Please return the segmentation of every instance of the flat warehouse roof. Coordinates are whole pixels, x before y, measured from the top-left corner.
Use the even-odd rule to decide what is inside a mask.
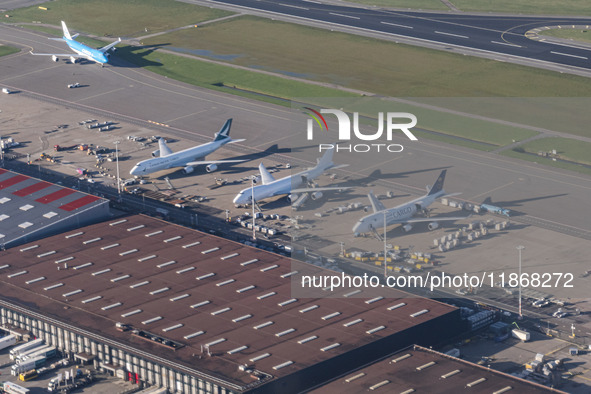
[[[404,299],[404,308],[387,308],[402,301],[386,298],[368,303],[366,298],[293,298],[291,294],[291,262],[288,258],[146,216],[136,215],[88,226],[8,250],[2,254],[0,268],[0,296],[13,302],[15,298],[28,305],[35,305],[36,311],[72,325],[125,342],[150,353],[243,386],[253,381],[249,375],[238,370],[239,365],[248,364],[275,377],[281,377],[435,318],[454,312],[456,308],[431,300],[419,298]],[[117,321],[186,345],[174,351],[116,330]],[[415,318],[409,315],[425,309],[429,311]],[[201,351],[208,348],[213,357],[208,357]],[[401,298],[408,297],[407,293],[395,292]]]
[[[77,215],[86,215],[90,218],[93,214],[85,212],[98,206],[109,202],[105,199],[74,190],[0,168],[0,243],[10,246],[10,244],[20,239],[32,239],[27,238],[44,231]]]
[[[316,389],[312,393],[327,393],[352,394],[367,391],[374,391],[378,393],[409,393],[413,392],[435,394],[460,393],[516,393],[520,394],[559,393],[565,392],[527,381],[456,358],[418,346],[414,346],[396,353],[380,361],[350,373]]]

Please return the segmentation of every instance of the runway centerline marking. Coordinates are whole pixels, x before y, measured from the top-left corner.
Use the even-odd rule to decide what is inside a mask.
[[[83,101],[89,99],[95,98],[106,94],[111,94],[111,93],[125,89],[126,88],[121,87],[121,88],[114,89],[109,91],[90,96],[77,100],[78,102]]]
[[[384,164],[389,163],[390,163],[395,160],[406,157],[407,156],[400,155],[398,156],[397,156],[392,159],[388,160],[384,162],[381,162],[375,165],[364,168],[358,171],[361,173],[361,172],[365,172],[373,168],[378,167],[382,167]]]
[[[556,55],[559,55],[576,58],[587,60],[588,59],[587,57],[570,54],[559,52],[553,51],[549,52]]]
[[[412,29],[415,27],[404,25],[398,24],[387,22],[382,21],[381,24],[393,26],[405,28]]]
[[[292,8],[300,9],[305,10],[309,10],[309,8],[298,6],[292,5],[290,4],[278,3],[279,5]]]
[[[470,37],[463,35],[461,35],[450,33],[438,31],[434,31],[434,33],[442,35],[452,36],[455,37],[468,39]]]
[[[185,115],[177,117],[177,118],[170,119],[164,122],[164,123],[168,123],[184,118],[196,115],[204,112],[208,112],[207,110],[204,110],[200,111]]]
[[[330,12],[329,14],[336,16],[344,17],[347,18],[356,19],[360,19],[360,17],[353,16],[347,15],[336,13]]]
[[[522,46],[516,44],[506,43],[507,42],[490,41],[491,43],[501,45],[509,46],[518,48],[522,48]]]
[[[469,198],[473,201],[477,198],[482,196],[493,192],[511,185],[515,183],[516,182],[512,181],[508,183],[492,189],[488,191],[478,194]]]

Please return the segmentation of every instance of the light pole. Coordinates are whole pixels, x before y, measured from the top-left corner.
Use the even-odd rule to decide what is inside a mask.
[[[522,289],[521,285],[522,265],[522,252],[525,248],[524,246],[520,245],[517,248],[519,252],[519,270],[518,275],[519,295],[519,319],[522,319]]]
[[[387,226],[386,215],[387,211],[385,210],[383,211],[384,227],[384,237],[383,235],[384,241],[384,278],[388,277],[387,276],[387,242],[386,237],[387,231]]]
[[[114,143],[116,147],[116,167],[117,187],[118,193],[120,196],[121,192],[121,186],[119,169],[118,154],[118,146],[120,143],[120,141],[118,140],[114,142]]]
[[[256,241],[255,219],[255,206],[254,187],[254,177],[251,177],[251,193],[252,213],[252,239]]]

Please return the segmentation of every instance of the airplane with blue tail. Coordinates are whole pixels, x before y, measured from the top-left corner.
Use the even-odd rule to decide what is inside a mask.
[[[33,55],[46,56],[51,56],[54,61],[58,61],[60,56],[69,57],[72,63],[76,63],[77,60],[81,58],[84,59],[101,64],[101,66],[109,62],[110,55],[108,51],[116,45],[121,42],[121,38],[114,42],[99,49],[95,49],[77,41],[75,39],[79,34],[71,35],[64,21],[62,21],[63,34],[63,38],[50,38],[59,41],[64,41],[75,54],[40,53],[29,52]]]

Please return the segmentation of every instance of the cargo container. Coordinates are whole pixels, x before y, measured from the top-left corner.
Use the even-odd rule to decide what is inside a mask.
[[[530,334],[529,332],[517,329],[513,329],[512,332],[512,336],[515,338],[520,339],[522,342],[526,342],[530,340]]]
[[[0,350],[4,349],[15,344],[16,342],[16,337],[13,335],[9,335],[0,339]]]
[[[5,393],[14,394],[27,394],[31,391],[30,390],[11,382],[6,382],[2,383],[2,388]]]
[[[44,340],[40,338],[39,338],[32,341],[24,343],[10,350],[10,359],[14,361],[16,357],[28,351],[39,347],[43,345]]]
[[[25,357],[34,353],[40,350],[50,347],[49,345],[41,345],[43,346],[39,346],[32,348],[20,353],[19,355],[15,356],[15,361],[18,363]]]
[[[39,356],[42,356],[48,359],[55,357],[57,354],[57,350],[55,347],[49,346],[45,346],[34,352],[21,358],[17,359],[17,363],[22,363],[27,361],[28,360],[33,359]]]
[[[43,351],[49,348],[51,348],[51,346],[46,344],[42,344],[44,345],[32,348],[31,348],[23,352],[14,358],[17,364],[32,355],[40,351]]]

